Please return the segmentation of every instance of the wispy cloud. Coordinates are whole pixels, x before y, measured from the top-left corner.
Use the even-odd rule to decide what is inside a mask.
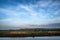
[[[24,2],[22,1],[22,4],[21,1],[19,2],[18,1],[16,2],[16,0],[15,1],[11,1],[12,0],[6,1],[9,4],[9,6],[5,2],[2,4],[2,3],[0,3],[1,5],[4,5],[0,7],[0,22],[2,22],[0,24],[7,25],[7,24],[14,25],[16,24],[16,26],[20,25],[20,24],[47,24],[47,23],[57,23],[60,22],[60,19],[59,18],[60,18],[60,1],[56,0],[54,2],[53,0],[48,0],[48,1],[46,0],[44,1],[44,0],[36,1],[35,0],[31,2],[30,3],[28,2],[28,3],[25,3],[25,2],[27,2],[27,1]],[[3,15],[3,18],[2,18]],[[12,3],[12,2],[14,2]],[[14,4],[12,5],[12,4]],[[9,3],[8,2],[9,2]],[[5,3],[5,4],[4,4]],[[25,4],[24,4],[25,3]],[[7,18],[6,18],[7,17]]]

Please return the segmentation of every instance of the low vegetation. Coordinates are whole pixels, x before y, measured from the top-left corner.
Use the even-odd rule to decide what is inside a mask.
[[[58,31],[54,30],[0,30],[0,37],[29,37],[42,36],[60,36],[60,31],[56,30]]]

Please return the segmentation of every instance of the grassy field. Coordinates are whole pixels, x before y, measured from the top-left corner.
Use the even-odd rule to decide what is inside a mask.
[[[51,30],[47,31],[46,30],[44,31],[45,30],[41,31],[40,30],[38,31],[34,30],[36,31],[30,30],[0,30],[0,37],[28,37],[41,36],[60,36],[60,31],[49,31]]]

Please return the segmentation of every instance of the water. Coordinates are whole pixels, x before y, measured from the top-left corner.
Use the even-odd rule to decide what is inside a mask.
[[[33,37],[35,38],[31,37],[0,37],[0,40],[60,40],[60,36],[58,37]]]

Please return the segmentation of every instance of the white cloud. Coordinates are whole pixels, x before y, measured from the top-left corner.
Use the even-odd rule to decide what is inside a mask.
[[[50,5],[52,2],[52,0],[48,0],[50,1],[41,1],[37,2],[37,5],[42,7],[46,7]]]
[[[0,12],[5,13],[3,14],[14,16],[18,16],[18,14],[16,13],[19,13],[13,10],[6,9],[0,8],[1,11]]]
[[[24,5],[18,5],[18,9],[19,7],[26,10],[30,12],[32,12],[32,8],[30,6]]]
[[[0,22],[4,23],[11,24],[11,25],[20,25],[20,24],[46,24],[46,23],[54,23],[54,22],[60,22],[60,19],[59,19],[60,17],[59,18],[55,18],[55,19],[50,19],[51,18],[47,19],[49,16],[53,17],[53,15],[52,16],[50,14],[52,14],[52,13],[48,13],[51,12],[50,9],[48,9],[50,11],[47,13],[44,9],[41,9],[39,8],[39,10],[37,9],[37,11],[39,11],[39,12],[36,12],[34,8],[36,6],[40,7],[41,6],[41,7],[53,6],[52,4],[54,4],[55,5],[55,3],[52,2],[52,1],[49,1],[47,2],[47,1],[39,1],[39,2],[38,1],[36,5],[24,5],[22,4],[20,5],[19,3],[17,6],[14,6],[14,8],[13,7],[8,7],[4,9],[4,8],[0,8],[0,12],[5,13],[6,15],[8,15],[8,16],[13,16],[10,18],[9,17],[7,19],[0,20]],[[56,11],[53,14],[56,15],[60,13],[60,11]],[[27,16],[27,19],[26,18],[23,18],[21,17],[22,15]],[[29,13],[30,17],[28,16]],[[50,5],[51,2],[51,5]],[[56,4],[57,5],[57,4]],[[26,19],[26,20],[25,19]]]
[[[55,15],[60,14],[60,10],[56,10],[58,11],[55,11],[54,15],[55,13]]]
[[[32,5],[18,5],[17,8],[17,10],[21,9],[21,8],[26,11],[29,13],[27,14],[30,14],[33,19],[38,17],[38,13],[34,10]]]
[[[57,8],[60,4],[59,0],[54,0],[56,1],[50,0],[42,0],[40,1],[39,1],[36,3],[37,7],[45,7],[43,8],[48,7],[54,7],[52,6],[56,7],[57,5]]]

